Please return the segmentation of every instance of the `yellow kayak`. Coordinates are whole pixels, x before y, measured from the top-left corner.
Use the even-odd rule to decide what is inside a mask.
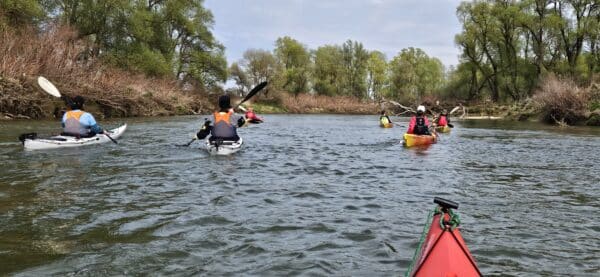
[[[393,127],[393,123],[385,123],[387,124],[380,123],[380,127],[385,128],[391,128]]]
[[[442,133],[448,133],[452,130],[451,129],[450,127],[446,125],[447,126],[439,126],[435,128],[436,131]]]
[[[437,141],[437,138],[435,134],[429,135],[420,135],[408,134],[404,134],[404,140],[403,145],[407,147],[408,147],[433,144]]]

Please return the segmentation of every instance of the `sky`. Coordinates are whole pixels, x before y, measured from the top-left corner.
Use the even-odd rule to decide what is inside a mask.
[[[272,50],[278,37],[289,36],[314,49],[324,45],[340,45],[349,39],[362,42],[367,50],[378,50],[386,54],[389,61],[404,48],[413,47],[421,48],[430,56],[439,58],[445,66],[458,64],[459,49],[455,46],[454,36],[460,32],[461,27],[456,15],[456,9],[462,0],[205,0],[205,5],[214,15],[213,35],[226,47],[226,55],[229,63],[239,61],[246,50],[252,48],[257,49]]]

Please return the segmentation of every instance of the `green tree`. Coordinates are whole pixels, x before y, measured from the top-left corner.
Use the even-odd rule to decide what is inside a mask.
[[[307,48],[299,42],[289,37],[285,36],[277,39],[274,52],[277,59],[282,68],[282,76],[281,85],[284,90],[297,94],[301,92],[305,92],[309,90],[308,84],[309,82],[310,58],[310,54]]]
[[[229,78],[233,80],[236,84],[238,86],[238,90],[242,96],[250,87],[250,82],[248,77],[246,73],[242,68],[237,62],[233,62],[229,68]]]
[[[343,56],[341,48],[335,45],[326,45],[317,48],[313,54],[314,63],[313,78],[314,90],[319,94],[332,96],[341,94],[343,83],[344,69],[340,62]]]
[[[181,80],[183,84],[191,84],[198,88],[212,87],[227,79],[227,66],[224,54],[224,48],[213,36],[210,30],[214,22],[212,14],[204,8],[202,0],[172,0],[168,1],[148,0],[108,0],[104,1],[94,0],[45,0],[46,7],[63,22],[77,28],[81,37],[89,42],[90,48],[87,52],[91,53],[90,58],[100,57],[122,67],[143,72],[149,75],[162,76],[173,76]]]
[[[16,29],[24,26],[36,24],[44,18],[45,14],[42,5],[36,0],[0,0],[0,31],[5,28],[12,27]]]
[[[422,49],[410,47],[402,50],[398,55],[394,57],[390,63],[392,96],[397,97],[405,97],[410,100],[420,102],[421,97],[427,94],[431,94],[440,90],[444,83],[444,69],[442,63],[436,58],[430,58]]]
[[[384,90],[386,86],[387,76],[387,64],[385,55],[381,52],[377,51],[371,51],[369,54],[369,58],[367,62],[367,90],[371,98],[376,99],[381,99],[382,96],[384,96]]]
[[[368,52],[363,46],[362,43],[349,40],[343,44],[341,49],[342,57],[342,62],[344,70],[344,85],[342,90],[345,95],[351,95],[360,98],[367,98],[367,85],[366,85]]]
[[[271,52],[265,50],[255,49],[249,49],[244,52],[243,59],[238,63],[243,66],[245,72],[250,82],[251,86],[255,86],[260,83],[264,81],[271,82],[278,73],[279,71],[279,67],[275,57]]]

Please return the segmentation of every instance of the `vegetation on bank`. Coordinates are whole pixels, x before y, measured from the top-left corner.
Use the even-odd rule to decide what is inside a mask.
[[[277,39],[272,50],[248,49],[242,59],[227,66],[223,47],[209,31],[214,23],[212,15],[203,5],[203,0],[146,1],[104,1],[24,0],[0,2],[0,32],[3,42],[0,46],[0,76],[13,87],[34,87],[31,80],[38,75],[46,75],[68,94],[84,94],[106,116],[168,115],[207,112],[213,108],[212,98],[221,93],[224,80],[233,80],[237,86],[225,92],[241,97],[262,80],[270,82],[267,90],[254,101],[258,111],[301,113],[377,113],[380,101],[393,100],[409,107],[424,103],[431,106],[438,101],[450,109],[460,102],[470,107],[471,113],[499,114],[521,120],[539,118],[552,123],[569,124],[598,122],[598,85],[600,73],[600,6],[594,1],[464,1],[456,10],[462,29],[455,40],[461,52],[459,65],[445,68],[440,61],[418,48],[406,47],[389,59],[381,51],[366,49],[361,42],[349,40],[341,44],[325,45],[312,49],[291,37],[283,36]],[[50,114],[60,103],[46,108],[36,102],[40,97],[29,99],[23,94],[2,90],[0,112],[38,117]],[[16,102],[31,109],[14,108]]]

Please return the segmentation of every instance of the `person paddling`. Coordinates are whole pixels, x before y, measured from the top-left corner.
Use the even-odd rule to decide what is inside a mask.
[[[429,121],[427,117],[425,115],[425,106],[421,105],[417,107],[417,112],[416,116],[413,116],[410,121],[409,126],[407,133],[409,134],[422,135],[429,135],[431,134],[429,130]]]
[[[380,119],[380,124],[384,126],[385,126],[392,123],[391,119],[390,119],[385,110],[383,110],[382,109],[381,114],[379,121]]]
[[[230,97],[227,95],[221,95],[218,100],[219,110],[212,114],[212,121],[206,121],[202,128],[196,135],[195,139],[203,139],[210,135],[209,140],[212,141],[237,141],[240,139],[237,133],[237,128],[242,127],[245,123],[245,119],[241,116],[235,115],[230,102]]]
[[[245,114],[246,120],[250,122],[251,123],[262,123],[263,121],[264,120],[256,115],[251,107],[249,107],[246,112]]]
[[[437,127],[444,127],[449,125],[450,121],[448,117],[448,113],[446,109],[443,109],[442,113],[440,115],[436,121],[436,123],[435,121]]]
[[[88,137],[92,137],[98,134],[104,133],[104,129],[98,125],[93,115],[87,112],[83,111],[83,108],[85,100],[82,96],[75,96],[68,104],[71,109],[64,114],[62,118],[62,123],[63,131],[62,135],[69,136],[79,137],[83,138]]]

